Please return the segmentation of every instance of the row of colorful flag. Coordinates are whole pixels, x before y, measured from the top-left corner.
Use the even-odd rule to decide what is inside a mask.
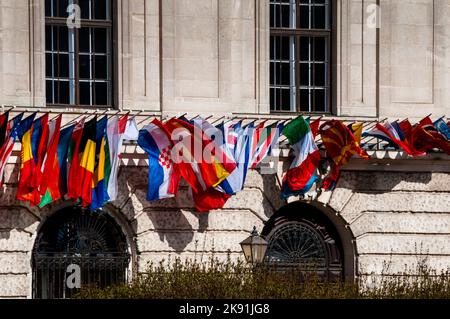
[[[370,158],[361,144],[362,137],[372,137],[386,141],[388,145],[403,150],[411,156],[422,156],[436,148],[450,155],[450,123],[446,123],[442,118],[434,122],[428,117],[413,126],[409,121],[377,123],[373,128],[365,131],[363,123],[354,123],[347,125],[338,120],[323,121],[319,119],[312,121],[301,116],[289,122],[285,121],[276,122],[269,125],[265,121],[257,125],[253,122],[246,125],[241,122],[225,121],[216,126],[199,117],[193,120],[180,117],[163,122],[156,119],[139,131],[133,117],[123,116],[83,119],[61,128],[62,114],[49,121],[48,113],[37,119],[35,114],[23,119],[23,113],[9,120],[9,112],[0,116],[0,185],[3,179],[4,171],[15,142],[21,142],[21,159],[17,199],[28,202],[33,206],[43,207],[60,199],[72,199],[93,210],[101,208],[108,202],[117,199],[117,181],[120,159],[120,150],[124,140],[135,140],[149,156],[148,201],[176,197],[182,177],[191,186],[196,210],[202,212],[222,208],[230,197],[241,191],[244,187],[248,170],[257,168],[276,148],[282,135],[286,137],[292,149],[294,157],[289,170],[283,175],[282,198],[305,194],[315,186],[327,190],[334,190],[340,174],[340,168],[356,155],[366,159]],[[319,134],[331,169],[325,179],[320,178],[319,166],[322,156],[316,141]]]
[[[12,152],[15,142],[21,142],[19,178],[16,198],[21,201],[29,202],[31,206],[43,207],[58,200],[66,198],[79,202],[85,207],[95,210],[102,207],[109,201],[114,201],[117,197],[117,179],[119,167],[119,153],[124,139],[137,140],[138,132],[136,122],[126,116],[114,116],[110,118],[104,117],[98,121],[96,116],[87,122],[85,118],[62,128],[62,114],[49,121],[49,113],[37,119],[35,113],[25,118],[23,113],[10,120],[8,112],[0,116],[0,187],[3,182],[5,167]]]

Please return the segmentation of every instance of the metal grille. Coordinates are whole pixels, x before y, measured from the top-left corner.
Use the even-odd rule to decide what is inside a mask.
[[[71,298],[82,288],[103,288],[120,283],[125,283],[127,279],[127,271],[130,260],[125,237],[121,230],[112,217],[102,211],[90,212],[78,207],[70,207],[55,214],[44,224],[35,244],[33,263],[33,297],[39,299],[62,299]]]
[[[339,280],[343,278],[343,267],[336,242],[327,231],[325,227],[319,225],[310,221],[304,220],[302,221],[289,221],[278,224],[268,237],[269,243],[265,258],[268,265],[274,265],[281,271],[295,268],[304,273],[313,273],[325,280]]]
[[[115,256],[88,256],[60,255],[48,256],[41,254],[35,255],[34,264],[35,265],[34,272],[35,283],[34,292],[34,298],[39,299],[70,299],[80,290],[76,288],[70,288],[67,284],[70,274],[67,270],[71,264],[79,266],[81,270],[80,275],[81,287],[104,288],[118,283],[122,283],[126,282],[126,272],[129,262],[129,256],[125,254],[118,254]]]

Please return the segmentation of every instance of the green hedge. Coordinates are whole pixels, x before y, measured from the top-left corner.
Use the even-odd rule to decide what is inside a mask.
[[[349,283],[335,282],[326,282],[317,276],[314,271],[308,272],[298,269],[283,270],[265,267],[251,269],[245,264],[240,261],[236,262],[221,262],[213,259],[207,263],[185,262],[178,260],[170,264],[162,262],[158,265],[149,265],[147,272],[139,275],[134,281],[129,284],[99,289],[92,287],[86,287],[80,291],[76,298],[93,299],[241,299],[330,299],[391,298],[450,298],[450,274],[446,273],[438,275],[430,271],[425,267],[416,270],[417,277],[405,272],[396,276],[384,276],[372,287],[366,282]]]

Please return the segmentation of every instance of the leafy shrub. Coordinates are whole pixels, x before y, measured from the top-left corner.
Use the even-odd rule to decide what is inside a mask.
[[[367,279],[354,283],[346,283],[339,281],[325,281],[316,275],[316,272],[290,268],[281,270],[274,267],[259,267],[252,269],[241,261],[234,262],[230,260],[223,262],[213,259],[206,263],[199,263],[188,261],[182,262],[178,259],[173,263],[150,264],[146,272],[138,275],[131,283],[109,287],[105,289],[89,288],[83,288],[76,298],[95,299],[339,299],[384,298],[450,298],[450,273],[445,273],[438,275],[425,267],[419,269],[419,274],[413,275],[404,273],[396,276],[383,275],[377,284],[371,287],[367,283]]]

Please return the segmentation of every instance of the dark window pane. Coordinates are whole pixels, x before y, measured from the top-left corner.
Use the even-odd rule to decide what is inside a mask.
[[[107,57],[105,56],[95,56],[95,78],[98,79],[107,79]]]
[[[276,67],[277,63],[271,62],[270,63],[270,84],[273,85],[275,84],[275,80],[274,80],[276,69]]]
[[[103,28],[98,28],[94,29],[95,36],[94,37],[94,51],[97,53],[107,53],[107,43],[108,39],[107,34],[107,30]]]
[[[282,5],[280,11],[281,16],[280,19],[281,19],[280,24],[281,27],[288,28],[290,27],[290,6],[288,5]]]
[[[309,73],[310,75],[309,63],[301,63],[300,68],[300,85],[303,86],[309,86]]]
[[[68,78],[69,76],[69,55],[67,54],[59,54],[58,57],[58,69],[57,76],[63,78]]]
[[[289,61],[290,59],[290,38],[288,37],[273,37],[273,47],[271,51],[272,59],[276,60],[280,60]]]
[[[50,17],[52,16],[52,12],[51,7],[52,9],[52,4],[53,0],[45,0],[45,15],[46,17]]]
[[[314,67],[314,82],[315,86],[325,86],[325,72],[326,72],[325,68],[325,64],[315,64]]]
[[[317,29],[326,29],[325,6],[315,6],[313,10],[314,15],[313,13],[314,28]]]
[[[108,105],[108,83],[104,82],[98,83],[100,82],[96,82],[95,85],[95,97],[96,101],[95,104],[105,106],[103,105]]]
[[[310,18],[309,17],[309,6],[300,6],[300,22],[299,24],[301,29],[309,29]]]
[[[309,93],[310,91],[306,89],[302,89],[301,91],[300,89],[300,105],[301,111],[305,112],[309,112],[310,110],[310,97]]]
[[[300,40],[300,57],[301,61],[309,61],[310,59],[309,50],[310,52],[310,46],[309,48],[310,40],[312,38],[306,37],[301,37]]]
[[[275,98],[276,90],[274,88],[270,88],[270,102],[271,110],[277,110],[275,102]]]
[[[102,20],[109,19],[108,12],[108,8],[107,8],[109,0],[93,0],[94,2],[94,18]]]
[[[90,71],[90,56],[88,55],[79,55],[79,70],[80,78],[86,79],[90,79],[91,78]]]
[[[274,52],[276,45],[276,37],[272,37],[274,36],[270,37],[270,60],[273,60],[275,57],[275,52]]]
[[[316,89],[318,90],[314,90],[314,95],[315,107],[314,111],[317,112],[325,112],[326,109],[325,104],[325,90],[321,89]]]
[[[54,103],[53,98],[53,81],[47,80],[46,83],[46,102],[50,104]]]
[[[81,82],[79,83],[80,99],[80,104],[83,105],[91,105],[90,99],[91,95],[90,85],[92,85],[88,82]]]
[[[288,89],[281,89],[279,90],[280,98],[280,109],[283,111],[289,111],[291,110],[290,99],[290,90]]]
[[[81,18],[84,19],[90,19],[90,1],[88,0],[79,0],[79,4],[81,11]]]
[[[273,26],[276,27],[281,27],[281,10],[279,5],[275,5],[273,8],[274,12],[274,22]]]
[[[45,29],[45,47],[46,51],[51,51],[52,49],[52,27],[47,25]]]
[[[69,3],[69,1],[67,0],[57,0],[54,2],[56,2],[58,7],[57,16],[60,17],[67,17],[69,16],[67,11]]]
[[[317,37],[314,40],[314,60],[317,61],[325,61],[326,53],[325,38]]]
[[[69,29],[66,27],[58,27],[59,48],[59,51],[66,52],[70,51],[69,50],[69,39],[68,35]]]
[[[60,104],[69,104],[70,99],[69,82],[67,81],[59,81],[59,92],[58,99],[57,99]]]
[[[280,68],[280,72],[278,82],[277,84],[285,86],[290,86],[290,63],[281,63],[279,64]]]
[[[271,4],[270,7],[270,27],[276,27],[275,24],[275,7],[274,9],[275,5],[273,4]]]
[[[90,28],[83,28],[79,29],[79,48],[80,52],[87,53],[91,52],[90,51]]]
[[[52,77],[54,76],[52,70],[53,65],[52,54],[50,53],[46,53],[46,77]]]

